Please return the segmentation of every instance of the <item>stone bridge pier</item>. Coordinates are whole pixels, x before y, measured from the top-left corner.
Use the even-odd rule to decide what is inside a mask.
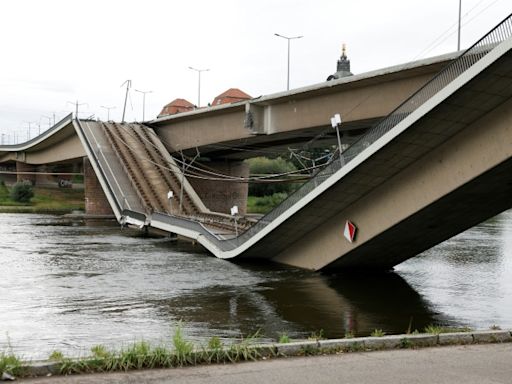
[[[84,183],[85,207],[85,212],[89,215],[113,216],[114,214],[100,183],[88,158],[84,156],[83,161]]]
[[[248,184],[234,181],[225,181],[211,180],[211,178],[218,178],[218,176],[212,175],[205,177],[209,179],[189,177],[187,178],[207,208],[212,211],[229,214],[232,206],[237,205],[239,209],[239,214],[246,214],[247,208]],[[216,160],[204,164],[207,169],[220,174],[247,178],[249,175],[249,165],[243,161],[237,160]]]

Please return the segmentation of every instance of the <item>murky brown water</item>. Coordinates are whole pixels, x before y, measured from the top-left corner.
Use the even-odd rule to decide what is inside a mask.
[[[55,216],[0,214],[0,351],[6,348],[8,338],[15,352],[31,358],[44,358],[55,348],[74,355],[83,354],[94,344],[118,346],[143,338],[155,343],[168,343],[177,323],[181,320],[186,336],[201,343],[215,334],[228,340],[259,331],[265,339],[273,339],[285,332],[293,338],[303,338],[322,329],[327,337],[341,337],[348,331],[364,336],[377,327],[389,333],[403,332],[410,326],[420,329],[429,323],[454,324],[486,329],[493,324],[512,328],[512,211],[509,211],[444,243],[396,268],[396,272],[382,275],[325,275],[274,265],[235,264],[208,256],[200,248],[166,239],[142,238],[133,232],[122,231],[115,225],[74,223]]]

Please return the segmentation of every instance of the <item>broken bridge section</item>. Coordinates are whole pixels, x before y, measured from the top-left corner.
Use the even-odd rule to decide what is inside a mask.
[[[214,233],[229,237],[236,233],[238,226],[242,230],[251,224],[242,218],[235,224],[234,219],[228,214],[209,211],[188,181],[183,168],[169,153],[158,137],[150,127],[136,123],[123,123],[92,121],[77,121],[90,146],[98,167],[98,172],[104,176],[105,186],[111,193],[119,212],[116,216],[125,216],[123,212],[136,212],[139,221],[149,224],[151,215],[157,214],[183,218],[200,223]]]

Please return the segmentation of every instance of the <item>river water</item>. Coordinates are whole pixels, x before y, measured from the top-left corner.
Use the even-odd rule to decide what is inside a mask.
[[[165,238],[143,238],[136,232],[121,230],[115,224],[75,222],[58,216],[40,215],[0,214],[0,353],[10,344],[15,352],[27,358],[43,358],[56,349],[71,355],[84,355],[95,344],[118,347],[143,339],[156,344],[168,344],[176,326],[180,322],[186,336],[199,344],[215,334],[227,342],[259,331],[264,341],[278,338],[284,332],[292,338],[304,338],[323,329],[325,337],[343,337],[347,331],[362,336],[380,328],[389,334],[422,328],[431,323],[485,328],[495,325],[512,328],[512,211],[508,211],[396,267],[395,272],[377,275],[327,275],[270,264],[237,264],[211,257],[199,247]]]

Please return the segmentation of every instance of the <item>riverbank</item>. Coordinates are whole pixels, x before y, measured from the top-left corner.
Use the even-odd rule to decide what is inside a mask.
[[[251,339],[242,340],[239,344],[223,346],[218,339],[212,339],[207,346],[198,349],[184,339],[179,328],[173,338],[174,350],[168,350],[164,347],[152,347],[147,343],[139,342],[121,351],[109,351],[103,347],[97,346],[91,350],[92,356],[70,360],[58,352],[53,353],[50,361],[22,363],[13,356],[0,355],[0,369],[10,376],[33,377],[50,375],[124,371],[154,368],[174,368],[188,366],[234,363],[245,361],[267,360],[276,358],[327,355],[336,355],[352,353],[363,353],[387,350],[414,349],[418,348],[503,343],[512,343],[512,330],[489,330],[468,332],[409,334],[375,337],[350,338],[325,340],[308,340],[285,343],[263,344],[253,344]]]
[[[298,357],[286,359],[274,359],[241,364],[219,365],[113,373],[38,378],[21,381],[33,384],[63,384],[142,383],[161,384],[165,383],[208,384],[273,383],[286,384],[330,384],[334,383],[385,384],[407,383],[426,384],[436,383],[455,384],[482,384],[509,383],[512,372],[510,365],[512,357],[512,343],[496,344],[453,346],[443,347],[355,353],[308,357]]]
[[[33,188],[34,196],[29,203],[19,203],[12,200],[9,195],[9,188],[3,185],[0,191],[0,213],[19,213],[60,214],[69,213],[75,211],[81,211],[85,210],[84,193],[83,189],[60,188],[36,187]]]

